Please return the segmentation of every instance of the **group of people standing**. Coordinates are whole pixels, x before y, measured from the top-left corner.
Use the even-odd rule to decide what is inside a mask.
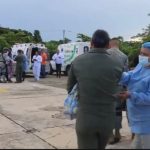
[[[132,70],[128,69],[128,60],[127,56],[120,51],[117,43],[115,39],[110,40],[109,34],[103,30],[98,30],[94,32],[91,42],[91,49],[89,52],[82,55],[76,58],[73,62],[71,67],[69,76],[67,89],[69,94],[76,83],[78,88],[78,110],[76,124],[76,130],[78,145],[78,149],[105,149],[108,142],[113,143],[120,140],[121,137],[120,132],[122,116],[120,108],[120,104],[127,102],[127,114],[131,130],[135,135],[135,136],[132,142],[132,149],[150,149],[150,81],[150,42],[147,42],[142,45],[139,54],[139,58],[138,65]],[[113,136],[113,129],[117,130]],[[111,136],[113,140],[110,141]]]
[[[7,83],[7,82],[9,83],[13,83],[12,79],[15,73],[16,77],[16,82],[14,83],[21,83],[25,78],[25,74],[27,67],[28,62],[27,58],[24,54],[22,50],[18,50],[18,54],[14,59],[12,55],[12,50],[8,48],[4,48],[2,54],[2,58],[0,68],[0,82]],[[14,65],[16,61],[16,69],[14,69]]]
[[[6,47],[3,51],[3,53],[1,57],[2,57],[0,69],[0,83],[3,82],[7,82],[11,83],[13,81],[11,80],[13,76],[13,61],[12,56],[11,49],[6,49]]]
[[[29,65],[29,61],[27,57],[21,49],[17,51],[17,55],[14,59],[12,56],[12,54],[11,49],[5,48],[4,47],[2,54],[2,58],[0,68],[0,82],[9,83],[13,83],[12,78],[15,73],[16,77],[16,82],[14,83],[22,83],[25,79],[26,73],[28,69]],[[33,67],[33,72],[35,80],[35,81],[39,81],[40,78],[45,78],[46,76],[46,71],[45,71],[47,60],[47,54],[42,49],[41,51],[37,50],[35,53],[35,54],[32,59],[33,64],[32,69]]]
[[[39,81],[40,78],[45,78],[46,76],[46,70],[45,72],[47,60],[47,55],[44,50],[45,49],[40,50],[39,52],[38,48],[35,52],[35,54],[32,59],[33,65],[32,64],[33,72],[33,73],[35,81]],[[18,50],[18,54],[16,58],[15,57],[16,65],[16,81],[19,83],[23,81],[24,81],[25,77],[25,73],[28,65],[26,62],[28,62],[27,57],[23,54],[21,50]],[[23,80],[20,79],[23,77]]]

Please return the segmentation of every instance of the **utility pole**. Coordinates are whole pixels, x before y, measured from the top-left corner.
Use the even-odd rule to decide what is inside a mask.
[[[63,30],[63,43],[65,43],[65,36],[66,30]]]

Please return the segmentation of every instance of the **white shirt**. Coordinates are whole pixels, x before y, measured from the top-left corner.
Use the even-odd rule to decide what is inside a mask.
[[[34,61],[34,65],[37,66],[41,65],[42,59],[43,58],[39,55],[34,55],[32,60]],[[36,61],[33,60],[36,59]]]
[[[52,58],[55,62],[57,64],[63,64],[64,56],[62,53],[56,54],[58,53],[54,54],[53,58]]]

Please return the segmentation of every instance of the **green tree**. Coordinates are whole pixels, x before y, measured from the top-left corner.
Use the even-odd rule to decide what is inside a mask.
[[[121,42],[120,46],[120,50],[128,56],[129,60],[129,67],[133,67],[134,65],[134,61],[138,56],[140,51],[141,43],[142,42],[135,42],[127,41],[123,41],[125,42]]]
[[[2,37],[4,37],[7,43],[9,43],[11,45],[15,44],[16,40],[17,42],[16,35],[14,32],[11,31],[7,33],[2,35]]]
[[[8,44],[4,37],[1,37],[0,35],[0,52],[2,52],[2,49],[5,47],[10,47],[9,42]]]
[[[77,37],[79,40],[78,41],[84,42],[91,41],[91,37],[88,36],[81,33],[79,33],[78,32]]]
[[[71,40],[67,38],[64,38],[64,43],[68,43],[72,41]]]
[[[147,27],[142,29],[143,30],[142,33],[138,33],[137,35],[132,37],[133,38],[141,38],[142,42],[145,42],[150,41],[150,23]]]
[[[51,40],[52,41],[45,42],[45,44],[49,51],[51,57],[54,53],[56,53],[57,50],[59,45],[62,44],[64,44],[64,41],[62,40],[57,41]],[[66,38],[65,39],[65,43],[67,43],[71,41],[70,39]]]
[[[113,37],[119,40],[121,42],[125,41],[123,40],[125,39],[121,36],[117,36],[119,37]]]
[[[59,44],[60,44],[60,41],[48,41],[50,42],[45,42],[46,47],[48,48],[50,53],[56,52],[57,49]],[[62,42],[63,42],[63,41],[62,40]]]
[[[1,48],[8,46],[6,47],[10,46],[9,47],[15,44],[16,43],[29,43],[34,42],[34,37],[31,32],[27,32],[29,31],[18,29],[20,30],[14,29],[12,29],[0,27],[0,49],[3,49]]]
[[[37,43],[42,43],[42,38],[40,34],[40,31],[39,30],[35,30],[34,33],[34,41]]]

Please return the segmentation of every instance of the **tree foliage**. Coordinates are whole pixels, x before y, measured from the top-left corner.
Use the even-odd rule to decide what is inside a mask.
[[[16,43],[25,43],[34,42],[34,37],[31,32],[30,32],[23,30],[19,29],[19,30],[14,29],[4,28],[0,27],[0,51],[5,47],[10,47]]]
[[[63,40],[56,41],[52,40],[47,42],[45,42],[46,47],[49,49],[50,54],[52,54],[56,52],[59,45],[61,44],[65,44],[71,42],[71,40],[67,38],[66,38]]]
[[[50,42],[45,42],[46,47],[48,48],[50,52],[55,52],[56,51],[59,44],[63,44],[58,41],[48,41]]]
[[[135,60],[136,60],[139,54],[141,45],[141,42],[129,42],[125,41],[127,42],[121,42],[120,46],[120,50],[128,56],[129,60],[129,65],[130,67],[134,67],[136,64],[135,65]]]
[[[71,41],[71,40],[67,38],[64,38],[63,44],[64,42],[64,44],[72,42]],[[61,39],[59,42],[62,43]]]
[[[35,30],[34,33],[34,41],[37,43],[42,43],[42,38],[40,34],[40,31],[39,30]]]
[[[39,30],[35,30],[33,34],[32,33],[25,30],[21,30],[21,29],[18,30],[14,29],[4,28],[0,27],[0,51],[5,47],[10,47],[16,43],[42,43],[42,38]],[[139,52],[142,42],[150,41],[150,25],[147,26],[147,27],[143,29],[142,33],[139,33],[135,36],[132,38],[141,38],[142,40],[138,42],[126,41],[125,42],[122,36],[115,37],[120,41],[120,50],[122,50],[129,58],[129,64],[130,66],[134,66],[134,61],[137,57],[139,54]],[[65,40],[60,40],[56,41],[52,40],[47,42],[43,42],[49,50],[49,51],[51,54],[55,53],[58,47],[58,45],[71,42],[71,40],[67,38],[63,39]],[[78,42],[86,42],[91,40],[91,37],[81,33],[78,33],[77,36]]]
[[[79,40],[77,41],[84,42],[91,41],[91,37],[88,36],[81,33],[79,33],[78,32],[77,37]]]
[[[10,47],[10,45],[6,40],[4,37],[0,36],[0,50],[1,52],[3,48],[6,47]]]

